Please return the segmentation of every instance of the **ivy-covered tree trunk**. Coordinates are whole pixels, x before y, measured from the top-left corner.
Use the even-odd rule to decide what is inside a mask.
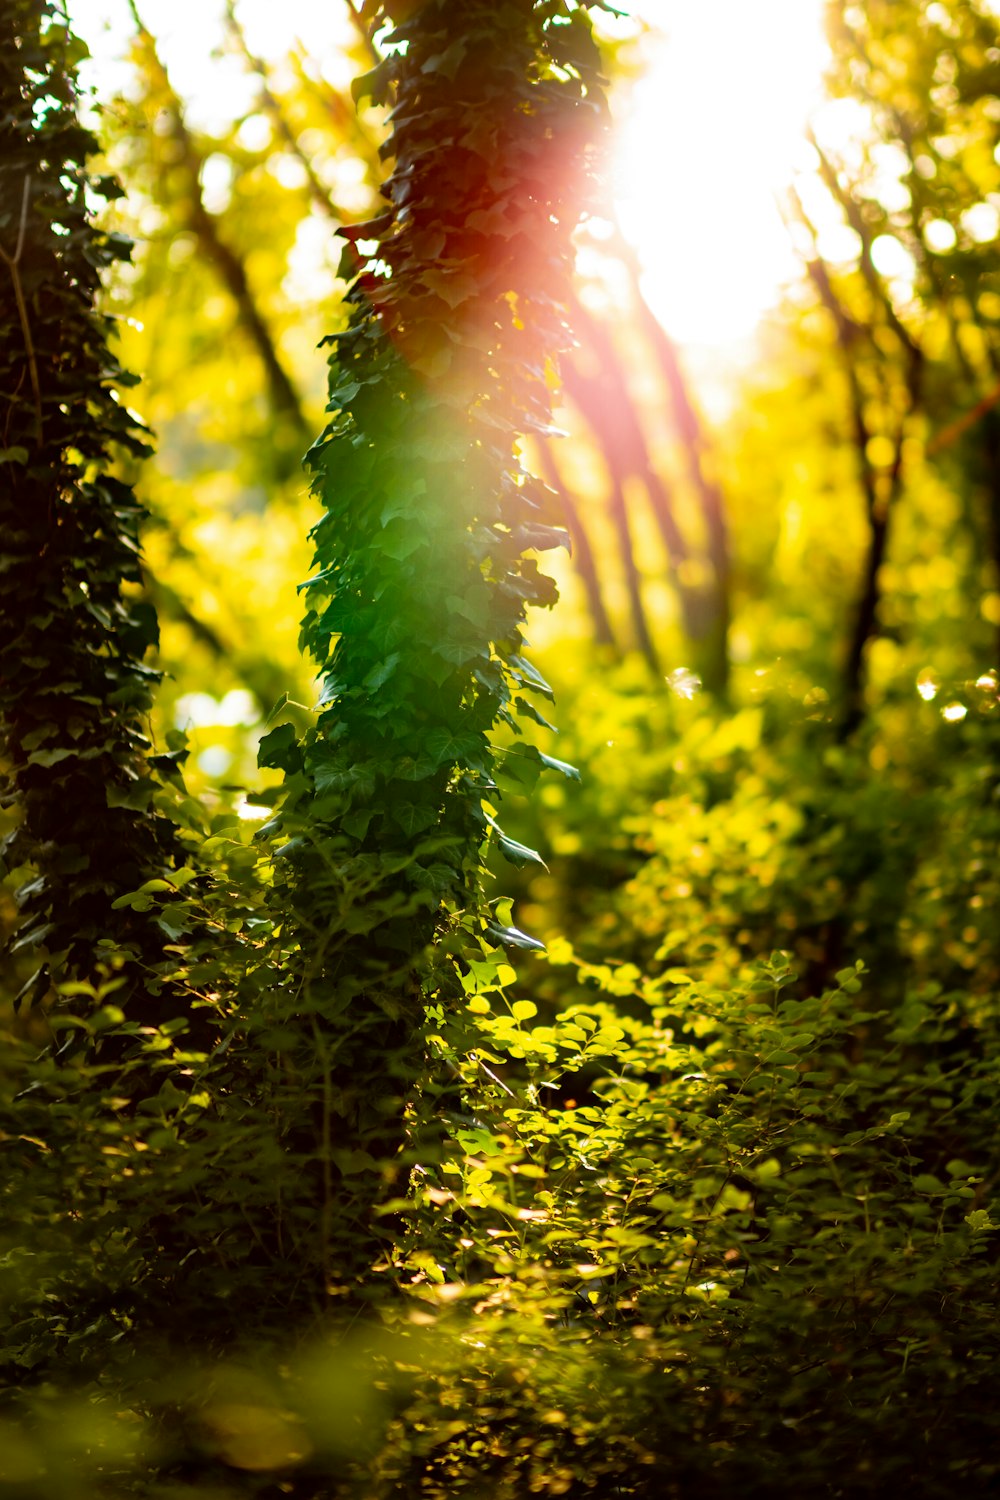
[[[331,340],[330,423],[307,456],[326,511],[314,530],[316,573],[307,583],[302,642],[318,663],[322,686],[317,724],[298,741],[291,724],[276,727],[261,745],[261,763],[286,770],[286,792],[278,821],[277,894],[297,947],[280,1001],[282,1021],[297,1020],[304,1077],[323,1065],[322,1097],[295,1144],[322,1185],[324,1252],[329,1287],[344,1286],[372,1263],[372,1210],[399,1172],[405,1102],[426,1070],[424,954],[429,942],[461,927],[467,944],[532,946],[532,940],[493,921],[482,883],[483,846],[491,839],[516,863],[538,857],[505,836],[496,821],[499,778],[529,786],[545,764],[572,772],[531,747],[502,751],[490,738],[497,725],[544,720],[528,696],[549,691],[523,653],[526,604],[553,604],[557,592],[532,555],[566,538],[540,521],[551,496],[519,463],[518,439],[548,430],[555,354],[565,343],[573,232],[584,203],[591,153],[604,116],[598,56],[584,7],[569,0],[384,0],[363,11],[386,56],[354,91],[394,105],[386,153],[394,162],[383,215],[350,230],[350,326]]]
[[[57,981],[90,981],[120,965],[127,984],[114,997],[134,1019],[158,1015],[148,984],[165,940],[152,915],[115,904],[117,897],[163,875],[174,856],[172,825],[151,807],[155,789],[144,722],[157,672],[142,662],[157,633],[155,613],[139,596],[138,530],[142,514],[131,488],[109,470],[111,449],[144,456],[146,432],[116,393],[132,383],[108,350],[110,320],[94,310],[101,270],[130,255],[127,241],[93,226],[87,197],[119,193],[112,180],[89,178],[85,163],[97,144],[77,121],[73,79],[78,45],[46,0],[6,0],[0,19],[0,576],[0,711],[5,798],[16,819],[1,851],[6,867],[27,872],[18,894],[21,918],[12,946],[39,956],[24,990],[39,1002]]]

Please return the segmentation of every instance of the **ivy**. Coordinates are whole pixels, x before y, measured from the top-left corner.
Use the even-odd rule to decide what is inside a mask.
[[[129,241],[94,226],[92,204],[121,194],[113,179],[88,175],[87,160],[98,144],[76,119],[75,67],[85,50],[46,0],[10,0],[0,21],[0,525],[0,712],[5,766],[3,796],[15,819],[0,851],[5,870],[24,870],[13,951],[35,956],[37,968],[24,989],[39,1004],[54,986],[95,980],[101,966],[126,964],[127,987],[117,996],[132,1014],[162,1015],[153,969],[162,957],[165,933],[145,910],[116,898],[169,870],[178,857],[172,824],[155,806],[158,782],[152,771],[145,722],[159,673],[143,660],[158,641],[155,611],[141,596],[139,533],[143,512],[130,485],[113,471],[112,454],[140,459],[149,453],[149,434],[118,393],[136,383],[109,351],[113,320],[95,310],[102,272],[130,256]]]
[[[422,954],[459,922],[474,955],[500,944],[537,948],[535,940],[493,919],[484,894],[483,861],[491,841],[516,865],[540,858],[500,827],[498,775],[505,770],[523,783],[546,766],[572,776],[573,768],[529,750],[516,757],[496,747],[494,730],[541,717],[524,694],[552,694],[524,653],[526,607],[553,604],[557,591],[533,555],[566,541],[547,521],[550,495],[521,465],[517,444],[526,434],[549,430],[554,353],[566,345],[573,232],[585,205],[596,143],[605,120],[599,60],[583,7],[570,3],[431,0],[419,6],[388,1],[365,6],[364,17],[386,55],[354,88],[355,99],[393,102],[384,213],[344,231],[353,273],[346,330],[330,337],[329,421],[306,457],[324,512],[313,531],[315,573],[306,583],[301,642],[320,672],[320,704],[315,724],[302,735],[280,723],[261,744],[260,763],[286,771],[284,798],[277,816],[275,900],[299,946],[285,981],[326,1029],[339,1129],[382,1161],[390,1179],[400,1170],[404,1106],[426,1062]],[[343,1221],[367,1212],[356,1193]],[[344,901],[350,891],[350,938],[344,942]],[[341,1259],[358,1255],[356,1232]],[[302,1052],[315,1045],[306,1027]]]

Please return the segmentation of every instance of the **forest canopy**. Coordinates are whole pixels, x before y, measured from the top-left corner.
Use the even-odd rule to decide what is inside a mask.
[[[434,1499],[457,1496],[771,1497],[993,1494],[1000,1479],[997,1406],[1000,1092],[1000,10],[995,0],[606,5],[602,0],[219,0],[193,11],[148,0],[4,0],[0,24],[0,1500]]]

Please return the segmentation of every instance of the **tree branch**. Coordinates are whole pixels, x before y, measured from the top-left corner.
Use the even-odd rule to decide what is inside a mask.
[[[207,259],[213,264],[236,305],[240,322],[256,349],[264,368],[275,412],[289,419],[295,427],[297,440],[308,441],[311,430],[303,412],[301,400],[279,358],[274,341],[251,292],[243,261],[221,236],[214,218],[205,207],[200,184],[200,173],[203,162],[185,121],[181,102],[159,57],[155,39],[141,20],[135,0],[129,0],[130,11],[167,104],[172,137],[177,147],[187,181],[188,195],[186,206],[188,225]]]
[[[251,70],[259,78],[261,100],[283,142],[303,167],[312,200],[319,209],[338,226],[351,218],[333,202],[330,192],[318,177],[311,159],[303,149],[288,120],[284,110],[271,89],[269,76],[265,62],[250,50],[242,27],[236,15],[234,0],[225,0],[225,18],[228,30]]]
[[[883,486],[868,454],[872,433],[866,417],[864,392],[858,374],[857,347],[867,341],[881,375],[884,356],[875,343],[870,329],[860,324],[850,315],[834,288],[826,266],[818,252],[816,230],[794,188],[789,188],[789,197],[802,224],[812,238],[814,255],[806,261],[807,273],[834,324],[849,392],[851,418],[859,477],[869,529],[869,543],[862,570],[861,589],[844,664],[843,685],[843,709],[837,737],[845,741],[857,728],[864,718],[865,661],[868,645],[876,633],[880,600],[879,575],[887,549],[890,515],[902,489],[902,460],[907,415],[918,403],[922,353],[904,332],[903,342],[907,353],[907,413],[902,414],[892,441],[893,454]]]

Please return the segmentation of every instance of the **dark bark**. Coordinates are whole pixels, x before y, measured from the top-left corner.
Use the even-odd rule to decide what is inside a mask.
[[[923,353],[899,322],[867,253],[861,257],[867,284],[875,277],[876,304],[900,342],[907,406],[891,438],[893,454],[888,470],[880,475],[871,462],[868,447],[872,437],[865,410],[865,395],[860,376],[862,359],[866,354],[878,380],[884,385],[890,377],[886,357],[875,341],[872,327],[859,323],[848,311],[834,287],[824,261],[817,255],[806,263],[808,274],[834,325],[848,391],[851,427],[869,534],[857,600],[843,668],[842,702],[837,731],[839,740],[847,740],[862,723],[865,713],[866,658],[869,645],[877,632],[881,594],[880,571],[887,552],[891,516],[903,490],[903,453],[907,417],[919,405],[923,362]],[[790,189],[790,197],[799,218],[816,243],[815,230],[797,194]],[[859,218],[857,207],[833,176],[832,181],[852,221]],[[824,171],[833,174],[827,161]]]
[[[988,531],[994,574],[993,584],[995,589],[1000,589],[1000,416],[994,403],[983,415],[984,437],[983,449],[986,465],[986,482]],[[995,643],[996,663],[1000,666],[1000,624],[998,624]]]

